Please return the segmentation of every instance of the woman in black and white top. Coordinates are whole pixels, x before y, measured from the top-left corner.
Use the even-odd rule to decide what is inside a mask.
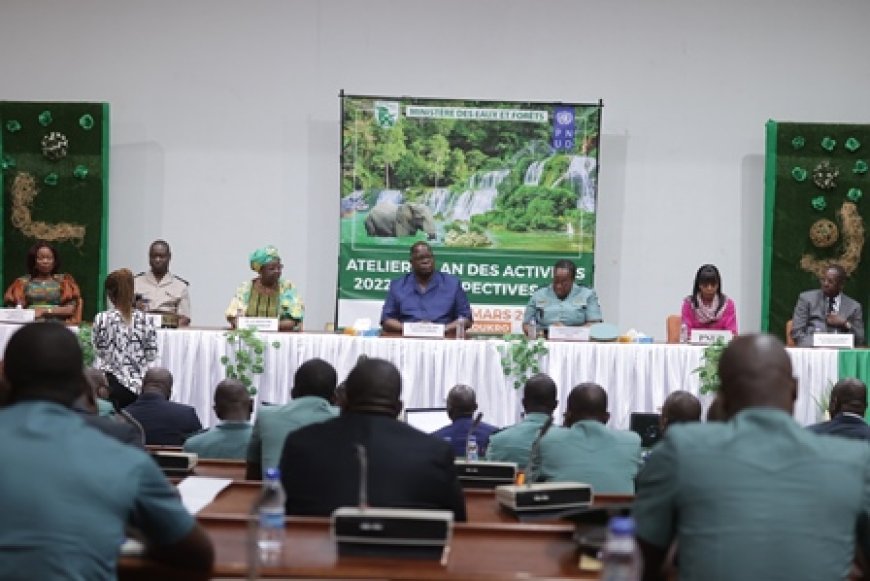
[[[110,389],[110,399],[117,409],[121,409],[136,400],[147,367],[157,357],[157,337],[155,327],[143,312],[133,309],[134,297],[134,285],[132,272],[127,269],[121,269],[110,273],[105,282],[105,290],[108,298],[115,307],[97,314],[94,320],[92,337],[95,350],[95,367],[106,372]]]

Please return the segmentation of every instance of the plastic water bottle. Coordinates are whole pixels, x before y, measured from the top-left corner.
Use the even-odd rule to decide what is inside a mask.
[[[255,513],[258,521],[257,534],[257,544],[261,561],[265,563],[277,561],[283,550],[285,539],[285,494],[280,479],[280,471],[276,468],[267,468],[266,475],[261,494],[255,505]]]
[[[474,434],[469,434],[466,445],[466,460],[471,461],[475,461],[479,460],[479,454],[478,443]]]
[[[687,343],[689,339],[689,331],[688,327],[686,323],[682,323],[680,327],[680,331],[679,342],[683,344]]]
[[[642,573],[642,557],[634,536],[635,528],[634,520],[630,517],[613,517],[609,522],[607,538],[602,555],[602,581],[640,581]]]
[[[535,317],[532,317],[529,322],[527,326],[527,337],[531,340],[535,340],[537,337],[537,321]]]

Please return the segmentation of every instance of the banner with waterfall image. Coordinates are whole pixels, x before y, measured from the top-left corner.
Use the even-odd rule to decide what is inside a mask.
[[[462,281],[474,311],[475,331],[493,333],[518,332],[524,307],[533,291],[551,282],[553,262],[564,257],[576,261],[579,283],[593,286],[599,138],[601,104],[531,103],[342,95],[342,140],[340,201],[340,242],[337,327],[350,326],[357,318],[368,318],[377,326],[389,282],[409,271],[409,251],[413,243],[423,239],[431,244],[439,270],[457,275]]]

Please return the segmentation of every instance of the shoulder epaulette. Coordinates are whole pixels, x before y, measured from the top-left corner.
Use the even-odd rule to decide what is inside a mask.
[[[173,275],[176,279],[189,286],[190,283],[185,279],[180,277],[177,275]]]
[[[138,273],[134,275],[134,277],[138,277],[143,276],[147,273],[144,271],[139,273]]]

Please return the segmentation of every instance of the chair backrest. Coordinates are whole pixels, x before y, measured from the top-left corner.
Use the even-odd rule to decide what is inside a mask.
[[[680,315],[669,315],[666,320],[666,329],[667,343],[679,343],[680,339],[680,329],[682,320]]]
[[[795,343],[791,335],[792,330],[793,328],[793,324],[790,318],[786,323],[785,332],[785,342],[787,347],[795,347]]]

